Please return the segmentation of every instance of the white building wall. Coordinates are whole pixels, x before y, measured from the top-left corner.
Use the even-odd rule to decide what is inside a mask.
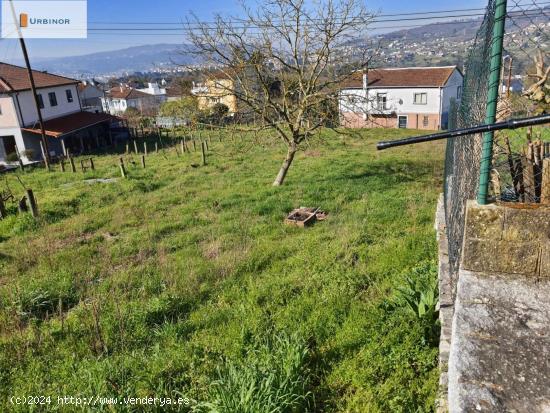
[[[450,103],[453,98],[457,100],[457,102],[460,100],[458,94],[458,88],[463,86],[463,78],[461,74],[456,70],[455,70],[449,79],[447,83],[443,89],[443,95],[442,112],[447,113],[450,107]]]
[[[124,99],[106,97],[102,99],[103,111],[110,113],[112,115],[117,115],[121,114],[125,112],[127,108],[127,101]]]
[[[103,91],[95,85],[90,84],[86,84],[84,88],[80,90],[79,94],[81,105],[83,110],[90,112],[100,112],[104,111],[102,100],[104,96]]]
[[[18,116],[15,104],[15,99],[9,95],[2,95],[0,98],[0,136],[14,136],[17,148],[20,152],[24,149],[24,145],[19,124]],[[0,163],[5,164],[7,155],[5,152],[3,142],[0,141]]]
[[[16,127],[19,127],[19,121],[17,112],[15,104],[15,100],[12,96],[6,95],[0,95],[0,129]]]
[[[37,93],[42,95],[44,107],[41,111],[43,119],[46,120],[66,115],[80,111],[80,104],[76,84],[46,88],[37,89]],[[31,91],[24,91],[18,93],[24,125],[28,125],[38,121],[38,116],[36,110],[33,96]],[[48,94],[55,91],[57,99],[57,106],[53,107],[50,104]],[[67,89],[72,91],[73,102],[68,102],[66,94]]]
[[[417,113],[436,114],[440,113],[441,93],[441,88],[374,88],[370,87],[368,90],[368,98],[364,89],[345,89],[341,91],[341,95],[340,106],[343,111],[365,113],[390,113],[394,112],[398,114],[403,113]],[[377,108],[377,95],[385,93],[387,98],[386,105],[386,110],[382,111]],[[414,93],[426,93],[427,97],[426,104],[414,104]]]

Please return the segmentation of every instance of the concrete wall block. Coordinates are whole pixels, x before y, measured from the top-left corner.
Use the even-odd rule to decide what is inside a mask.
[[[469,238],[465,240],[461,268],[468,270],[479,272],[483,272],[515,274],[522,274],[534,276],[538,275],[537,270],[538,262],[540,254],[540,247],[538,243],[524,243],[504,241],[497,241],[489,239],[482,240]]]
[[[503,238],[512,241],[535,241],[550,242],[550,208],[543,208],[529,209],[506,208],[505,213]]]
[[[485,239],[498,240],[502,239],[502,235],[504,226],[504,209],[493,205],[481,206],[469,200],[467,208],[467,214],[465,230],[465,237],[475,239]]]

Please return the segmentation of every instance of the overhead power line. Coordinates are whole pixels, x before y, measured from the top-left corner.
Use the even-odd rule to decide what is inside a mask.
[[[482,16],[485,14],[473,13],[468,14],[435,16],[428,17],[424,16],[419,17],[396,19],[372,19],[369,23],[375,25],[370,27],[371,30],[375,30],[395,28],[419,27],[430,24],[459,24],[465,22],[464,18],[473,18]],[[186,31],[201,28],[212,29],[216,28],[210,23],[201,22],[194,24],[177,23],[182,27],[177,28],[172,27],[90,27],[87,31],[94,32],[101,32],[105,33],[110,32],[155,32],[159,33],[166,32],[170,32],[176,34],[184,34]],[[527,11],[522,12],[509,12],[510,17],[523,18],[529,18],[549,15],[539,10]],[[230,25],[232,29],[240,30],[260,30],[262,27],[256,23],[245,24],[239,23]],[[419,21],[424,21],[429,19],[432,23],[426,23],[414,25],[395,25],[389,26],[376,24]],[[435,20],[444,19],[453,19],[451,18],[462,19],[458,21],[447,21],[441,22]],[[281,27],[281,25],[270,22],[268,26]],[[314,24],[308,23],[304,23],[302,27],[312,26]],[[136,25],[140,25],[143,23],[131,23]],[[152,23],[157,25],[162,23]]]
[[[150,34],[166,35],[175,34],[184,34],[190,29],[189,27],[173,28],[158,27],[158,28],[151,27],[121,28],[87,28],[91,34],[100,34],[117,33],[132,34],[132,32],[138,32],[133,34],[137,35],[145,33]],[[405,25],[376,25],[377,24],[386,22],[384,21],[370,21],[375,25],[369,27],[370,30],[400,29],[421,27],[434,24],[441,25],[454,25],[466,23],[468,20],[457,20],[455,21],[435,21],[428,23]],[[540,12],[524,13],[520,15],[512,15],[512,17],[516,17],[531,18],[541,16]],[[261,27],[249,26],[230,26],[234,29],[251,30],[261,30]],[[396,19],[390,22],[408,21],[415,19],[404,19],[402,20]],[[475,17],[479,15],[467,15],[467,17]],[[548,14],[543,13],[544,16],[548,16]],[[460,17],[458,16],[447,16],[450,17]],[[466,17],[466,15],[462,15],[461,17]],[[208,29],[214,27],[205,27]],[[274,27],[282,27],[276,25]],[[199,29],[198,25],[195,29]]]
[[[421,17],[426,15],[432,15],[446,13],[480,12],[482,13],[466,14],[469,16],[479,16],[485,14],[486,8],[466,8],[462,9],[453,9],[433,11],[425,11],[404,13],[382,14],[377,15],[376,18],[385,17],[413,16],[417,16]],[[144,22],[112,21],[105,22],[97,21],[91,21],[90,24],[124,25],[128,24],[151,25],[181,25],[186,23],[183,21],[176,22],[174,21],[162,21],[154,22],[148,21]],[[241,23],[241,24],[249,22],[247,19],[238,19],[226,20],[230,23]],[[216,21],[201,21],[197,23],[207,25],[216,24]],[[533,6],[532,2],[528,1],[528,2],[515,5],[513,6]],[[537,6],[546,5],[550,5],[550,1],[543,2],[537,2]],[[435,16],[431,18],[446,18],[446,16]],[[408,20],[406,19],[396,19],[399,21]],[[449,16],[452,17],[460,17],[458,16]],[[409,19],[412,20],[420,20],[418,19]],[[393,20],[385,20],[389,22]],[[276,18],[274,22],[278,21]]]

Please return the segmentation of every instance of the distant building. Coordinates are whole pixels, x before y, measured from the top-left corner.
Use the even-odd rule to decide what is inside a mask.
[[[66,155],[68,150],[77,153],[111,143],[111,128],[118,125],[120,120],[104,113],[91,113],[82,110],[79,95],[78,80],[39,71],[33,71],[41,115],[44,121],[45,134],[50,156]],[[38,114],[26,68],[0,62],[0,165],[15,162],[19,153],[22,163],[28,163],[42,159],[41,140],[42,134],[38,119]]]
[[[141,113],[147,115],[153,114],[158,109],[159,105],[157,98],[153,95],[145,93],[133,88],[123,85],[122,85],[111,88],[102,99],[103,107],[104,111],[114,115],[119,115],[124,113],[129,108],[135,108]]]
[[[515,75],[511,77],[509,83],[507,78],[503,79],[502,83],[501,84],[501,92],[504,93],[508,92],[508,85],[509,87],[509,92],[514,93],[519,93],[523,92],[523,79],[521,75]]]
[[[78,86],[79,96],[82,110],[95,113],[103,112],[102,98],[104,97],[104,93],[102,89],[90,81],[82,81]]]
[[[233,92],[234,88],[234,81],[221,72],[217,72],[208,76],[204,82],[193,82],[191,93],[197,97],[199,110],[204,110],[212,108],[217,104],[223,104],[228,107],[230,116],[236,113],[238,108],[237,103],[237,98]]]
[[[448,128],[449,109],[453,100],[457,102],[461,99],[463,80],[463,76],[460,70],[455,66],[438,67],[386,68],[355,72],[350,78],[345,81],[340,90],[339,107],[341,122],[343,126],[352,128],[365,127],[405,128],[436,130]]]
[[[151,95],[155,97],[158,105],[159,105],[166,101],[166,89],[164,88],[159,87],[158,83],[154,82],[156,83],[148,83],[146,88],[138,88],[137,90],[144,93]]]

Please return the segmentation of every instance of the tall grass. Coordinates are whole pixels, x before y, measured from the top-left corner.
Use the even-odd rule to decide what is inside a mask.
[[[308,390],[310,385],[310,374],[308,370],[308,358],[309,354],[306,344],[295,335],[276,335],[246,350],[244,357],[239,361],[226,361],[218,370],[218,379],[211,384],[209,392],[210,401],[198,405],[196,410],[208,412],[261,413],[287,413],[309,411],[312,406],[312,393]]]

